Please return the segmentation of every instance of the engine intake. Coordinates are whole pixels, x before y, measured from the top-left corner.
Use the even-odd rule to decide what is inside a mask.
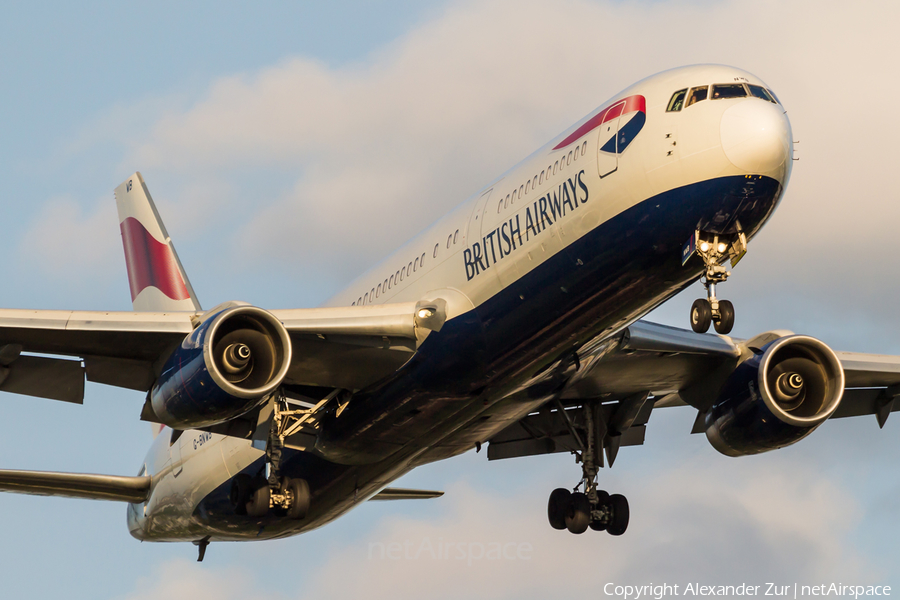
[[[720,452],[731,457],[761,453],[793,444],[809,434],[836,411],[842,398],[844,387],[844,373],[839,359],[826,344],[810,336],[793,335],[780,338],[764,347],[762,353],[742,363],[731,376],[722,391],[720,398],[708,412],[706,419],[706,432],[708,440]]]
[[[291,361],[291,342],[284,325],[267,311],[251,306],[239,306],[223,310],[204,322],[188,335],[168,359],[157,382],[149,393],[151,406],[159,421],[176,429],[196,428],[221,423],[242,415],[256,407],[283,382]]]

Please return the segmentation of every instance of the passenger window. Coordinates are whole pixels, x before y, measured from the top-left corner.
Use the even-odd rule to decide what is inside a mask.
[[[513,190],[511,197],[512,203],[514,203],[517,197],[517,190]]]
[[[388,281],[386,278],[383,283],[383,292],[385,292],[386,293],[388,289]]]
[[[369,296],[367,292],[364,296],[364,303],[368,303],[368,300]]]
[[[521,186],[520,184],[519,193],[519,197],[521,198],[524,194],[524,186]]]
[[[411,276],[411,275],[413,272],[413,264],[411,261],[408,265],[407,270],[407,274]]]
[[[460,230],[456,230],[453,237],[453,243],[456,244],[457,242],[459,231]]]
[[[675,112],[679,111],[683,108],[684,104],[684,100],[687,93],[687,89],[683,89],[677,91],[673,94],[667,107],[666,112]]]
[[[568,155],[568,157],[566,163],[567,167],[570,163],[571,165],[572,157],[572,152],[570,151]]]
[[[392,288],[394,281],[394,275],[392,274],[389,278],[388,283],[388,287],[389,289]]]
[[[739,83],[737,84],[716,84],[712,86],[712,99],[742,98],[747,96],[747,92],[743,85]]]
[[[406,267],[403,267],[400,272],[400,278],[401,282],[405,277],[406,273]]]
[[[356,304],[359,305],[361,305],[363,301],[363,298],[361,297],[359,297]]]
[[[356,304],[356,302],[352,302],[351,305],[351,306],[355,306]]]
[[[504,202],[504,207],[508,207],[508,206],[510,202],[510,194],[507,194],[507,195]]]
[[[690,106],[696,103],[707,99],[708,91],[708,85],[700,88],[693,88],[690,93],[689,99],[686,106]]]
[[[538,177],[539,176],[535,175],[532,182],[532,188],[535,190],[538,184]]]
[[[375,297],[375,288],[372,288],[370,291],[370,301],[374,301]]]
[[[423,266],[424,269],[424,267],[425,253],[423,253],[420,258],[420,266]]]
[[[399,270],[395,273],[395,277],[394,279],[395,283],[399,283],[400,279],[400,270]]]
[[[376,287],[376,292],[375,296],[378,297],[380,296],[382,286],[380,285],[382,284],[378,284],[377,289]]]
[[[555,175],[557,171],[558,167],[558,162],[557,160],[554,164],[553,169],[553,174]]]
[[[498,215],[501,211],[503,207],[503,200],[501,199],[498,204],[497,214],[498,212]]]
[[[530,179],[525,185],[525,193],[526,195],[529,191],[529,188],[531,183]]]
[[[433,258],[436,258],[437,256],[439,245],[440,244],[436,244],[434,248],[433,254]]]
[[[579,155],[579,147],[576,146],[575,150],[574,151],[574,157],[573,157],[576,162]]]
[[[582,156],[584,156],[586,152],[587,142],[585,141],[582,145],[581,152]]]
[[[448,235],[447,246],[448,250],[450,247],[452,238],[452,234],[450,234],[451,235]]]
[[[413,265],[413,271],[416,271],[418,267],[418,257],[417,257],[414,262]]]

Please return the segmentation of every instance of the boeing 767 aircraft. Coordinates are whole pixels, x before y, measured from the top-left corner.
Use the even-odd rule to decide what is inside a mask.
[[[561,452],[574,453],[573,488],[553,490],[547,503],[550,526],[579,534],[589,529],[622,535],[630,522],[627,499],[599,489],[598,469],[613,464],[621,447],[643,444],[647,423],[656,408],[679,407],[697,412],[693,433],[704,433],[715,450],[732,457],[767,452],[798,442],[829,418],[875,414],[880,426],[900,404],[900,357],[837,352],[813,337],[772,330],[745,340],[730,338],[736,309],[717,293],[784,195],[792,167],[792,135],[787,113],[771,88],[750,73],[729,66],[701,65],[669,70],[635,83],[466,200],[318,308],[270,310],[231,300],[203,310],[139,172],[129,176],[115,191],[134,312],[0,310],[0,391],[81,403],[86,380],[146,392],[146,402],[134,415],[155,424],[157,434],[137,477],[0,470],[0,490],[127,502],[128,531],[142,541],[194,541],[203,554],[209,542],[272,539],[302,533],[324,525],[366,500],[432,498],[441,492],[390,488],[391,482],[417,467],[487,445],[488,460]],[[690,330],[641,322],[644,315],[700,278],[707,291],[686,317]]]

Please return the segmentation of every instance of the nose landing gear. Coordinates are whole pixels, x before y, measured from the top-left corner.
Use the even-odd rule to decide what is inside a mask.
[[[716,332],[723,335],[730,333],[734,324],[735,313],[733,304],[727,300],[719,300],[716,296],[716,285],[725,282],[731,274],[722,263],[730,257],[733,268],[746,252],[747,244],[745,234],[739,233],[734,236],[720,236],[716,234],[705,234],[697,230],[686,247],[684,262],[695,252],[701,257],[705,265],[705,271],[703,275],[703,284],[707,291],[707,299],[696,299],[691,307],[690,318],[692,330],[698,333],[706,333],[712,323]]]

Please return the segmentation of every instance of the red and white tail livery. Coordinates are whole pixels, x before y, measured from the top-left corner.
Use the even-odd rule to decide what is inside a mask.
[[[115,190],[115,195],[134,311],[166,312],[175,311],[200,311],[200,306],[163,223],[140,173],[136,172]]]

